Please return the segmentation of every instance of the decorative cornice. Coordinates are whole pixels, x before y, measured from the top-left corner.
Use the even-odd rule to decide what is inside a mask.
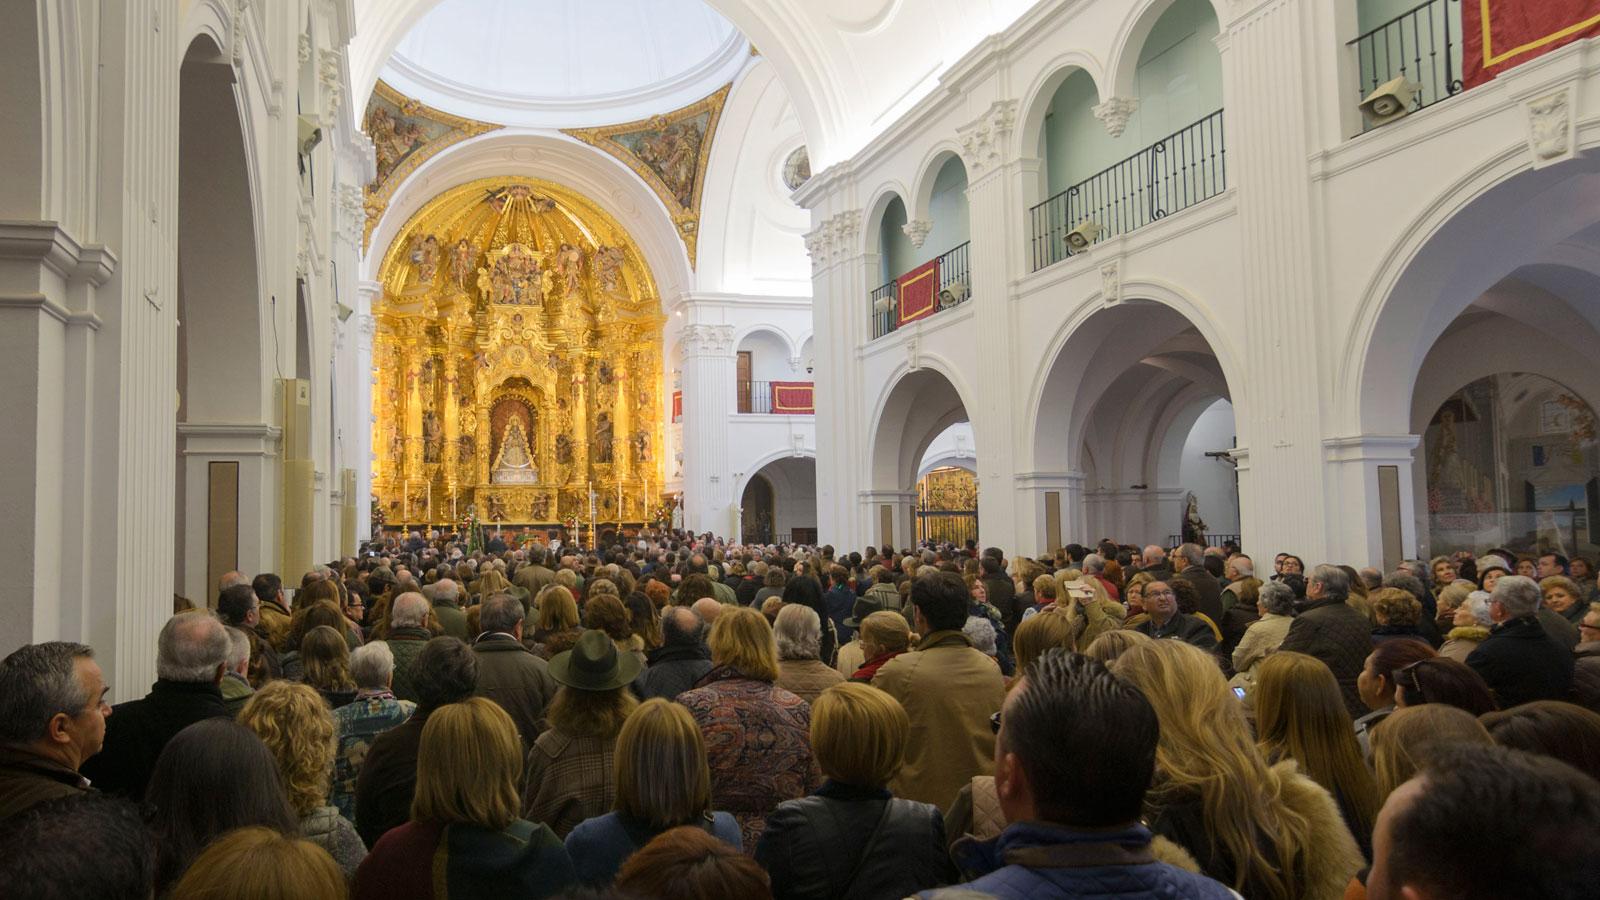
[[[805,235],[806,247],[812,258],[814,275],[851,257],[857,245],[862,215],[861,210],[850,210],[825,219],[812,231]]]
[[[725,357],[733,353],[734,329],[731,325],[696,324],[685,325],[680,333],[679,341],[685,356]]]
[[[1009,137],[1015,124],[1018,104],[1017,100],[1001,100],[995,102],[974,121],[958,129],[958,137],[964,151],[963,160],[973,176],[981,175],[997,167],[1004,161],[1009,142]]]
[[[686,107],[646,119],[601,128],[583,129],[564,129],[563,133],[603,151],[619,160],[649,185],[670,213],[685,247],[691,269],[696,265],[699,217],[710,155],[720,117],[732,88],[731,82],[708,96]],[[690,130],[695,132],[697,141],[692,172],[675,171],[670,158],[661,155],[680,148]],[[657,149],[665,141],[667,146]]]
[[[328,117],[332,119],[337,115],[341,100],[343,57],[342,51],[335,49],[325,49],[320,52],[318,74],[322,89]]]
[[[1113,97],[1095,106],[1092,110],[1095,116],[1104,126],[1111,138],[1118,138],[1124,133],[1127,123],[1139,108],[1139,99],[1133,98]]]

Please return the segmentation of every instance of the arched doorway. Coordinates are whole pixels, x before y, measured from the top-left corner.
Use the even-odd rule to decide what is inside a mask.
[[[233,568],[252,573],[277,569],[274,557],[277,472],[268,464],[276,455],[276,439],[266,407],[267,386],[263,380],[262,303],[252,187],[231,59],[209,37],[201,36],[189,48],[181,67],[179,115],[177,417],[175,592],[202,606],[211,599],[218,577]]]
[[[816,460],[808,456],[786,456],[765,464],[749,477],[741,496],[741,535],[744,543],[815,543],[817,538]]]
[[[863,500],[864,532],[872,543],[882,546],[909,547],[917,538],[917,486],[928,451],[954,424],[971,422],[961,391],[946,373],[928,367],[902,373],[885,395],[869,438],[869,490]],[[978,450],[971,450],[974,461]]]
[[[1228,451],[1236,444],[1231,387],[1217,353],[1196,322],[1172,306],[1136,299],[1093,313],[1070,330],[1043,379],[1033,439],[1035,478],[1034,518],[1042,550],[1051,552],[1067,542],[1091,543],[1104,536],[1125,543],[1168,543],[1180,536],[1191,505],[1206,522],[1206,541],[1238,540],[1240,514],[1237,484]]]

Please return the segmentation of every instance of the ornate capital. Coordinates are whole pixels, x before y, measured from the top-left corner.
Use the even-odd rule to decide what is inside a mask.
[[[231,56],[233,63],[236,67],[242,64],[245,46],[245,19],[249,12],[251,0],[235,0],[229,38]]]
[[[831,265],[837,264],[849,258],[859,235],[861,213],[858,209],[837,214],[821,222],[818,227],[805,236],[806,247],[812,258],[814,274],[820,272]]]
[[[1526,101],[1525,106],[1528,124],[1528,142],[1536,168],[1573,157],[1575,144],[1572,95],[1570,87]]]
[[[1135,98],[1113,97],[1093,108],[1093,113],[1102,123],[1111,137],[1118,138],[1124,133],[1128,121],[1138,108],[1140,102]]]
[[[921,249],[933,226],[932,220],[924,219],[912,219],[901,227],[915,249]]]
[[[328,112],[330,117],[337,113],[341,99],[341,79],[343,56],[341,50],[321,50],[319,61],[318,76],[323,89]]]
[[[995,101],[978,119],[958,129],[958,136],[965,153],[964,161],[973,175],[981,174],[995,168],[1003,162],[1010,134],[1014,127],[1018,103],[1014,100]]]
[[[733,325],[690,324],[683,328],[680,340],[685,356],[727,356],[732,354],[734,333]]]

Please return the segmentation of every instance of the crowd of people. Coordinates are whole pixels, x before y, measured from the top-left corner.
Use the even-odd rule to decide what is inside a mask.
[[[1593,563],[1552,553],[1523,558],[1502,549],[1362,570],[1280,554],[1261,568],[1237,547],[1071,545],[1040,559],[951,544],[837,553],[831,546],[739,546],[707,536],[652,532],[587,550],[491,534],[481,550],[451,533],[391,537],[286,586],[279,574],[226,574],[204,608],[178,610],[160,631],[149,693],[115,706],[92,647],[61,641],[21,646],[0,663],[0,896],[201,900],[546,897],[658,900],[885,900],[913,896],[957,898],[1589,898],[1600,896],[1600,601]]]

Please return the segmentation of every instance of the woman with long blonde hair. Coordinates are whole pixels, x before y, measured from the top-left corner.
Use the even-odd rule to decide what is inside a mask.
[[[1269,765],[1255,744],[1239,703],[1211,654],[1178,640],[1159,640],[1130,647],[1113,663],[1112,670],[1142,691],[1156,712],[1160,727],[1155,777],[1146,799],[1147,819],[1152,830],[1192,852],[1203,872],[1253,900],[1337,900],[1362,864],[1361,852],[1328,792],[1298,771],[1292,760]]]
[[[1399,786],[1412,778],[1422,767],[1431,746],[1444,743],[1492,744],[1493,740],[1484,725],[1471,714],[1457,707],[1439,703],[1430,703],[1396,710],[1376,726],[1372,733],[1373,762],[1380,802]]]
[[[598,886],[609,884],[629,856],[657,835],[678,826],[689,825],[706,830],[737,849],[742,849],[739,824],[729,813],[711,811],[710,776],[704,742],[697,725],[683,706],[660,697],[645,701],[625,721],[617,739],[614,756],[616,797],[615,810],[580,823],[564,841],[581,882]]]
[[[239,714],[238,722],[257,734],[272,754],[279,768],[290,805],[299,820],[301,835],[329,852],[348,878],[352,876],[368,850],[353,827],[329,801],[336,745],[334,717],[317,690],[305,685],[276,680],[254,693]]]
[[[1380,804],[1375,780],[1362,757],[1336,678],[1322,661],[1297,652],[1279,652],[1268,656],[1257,668],[1254,698],[1258,740],[1269,761],[1294,759],[1301,771],[1328,791],[1338,803],[1343,818],[1367,857],[1371,855],[1371,833]]]

